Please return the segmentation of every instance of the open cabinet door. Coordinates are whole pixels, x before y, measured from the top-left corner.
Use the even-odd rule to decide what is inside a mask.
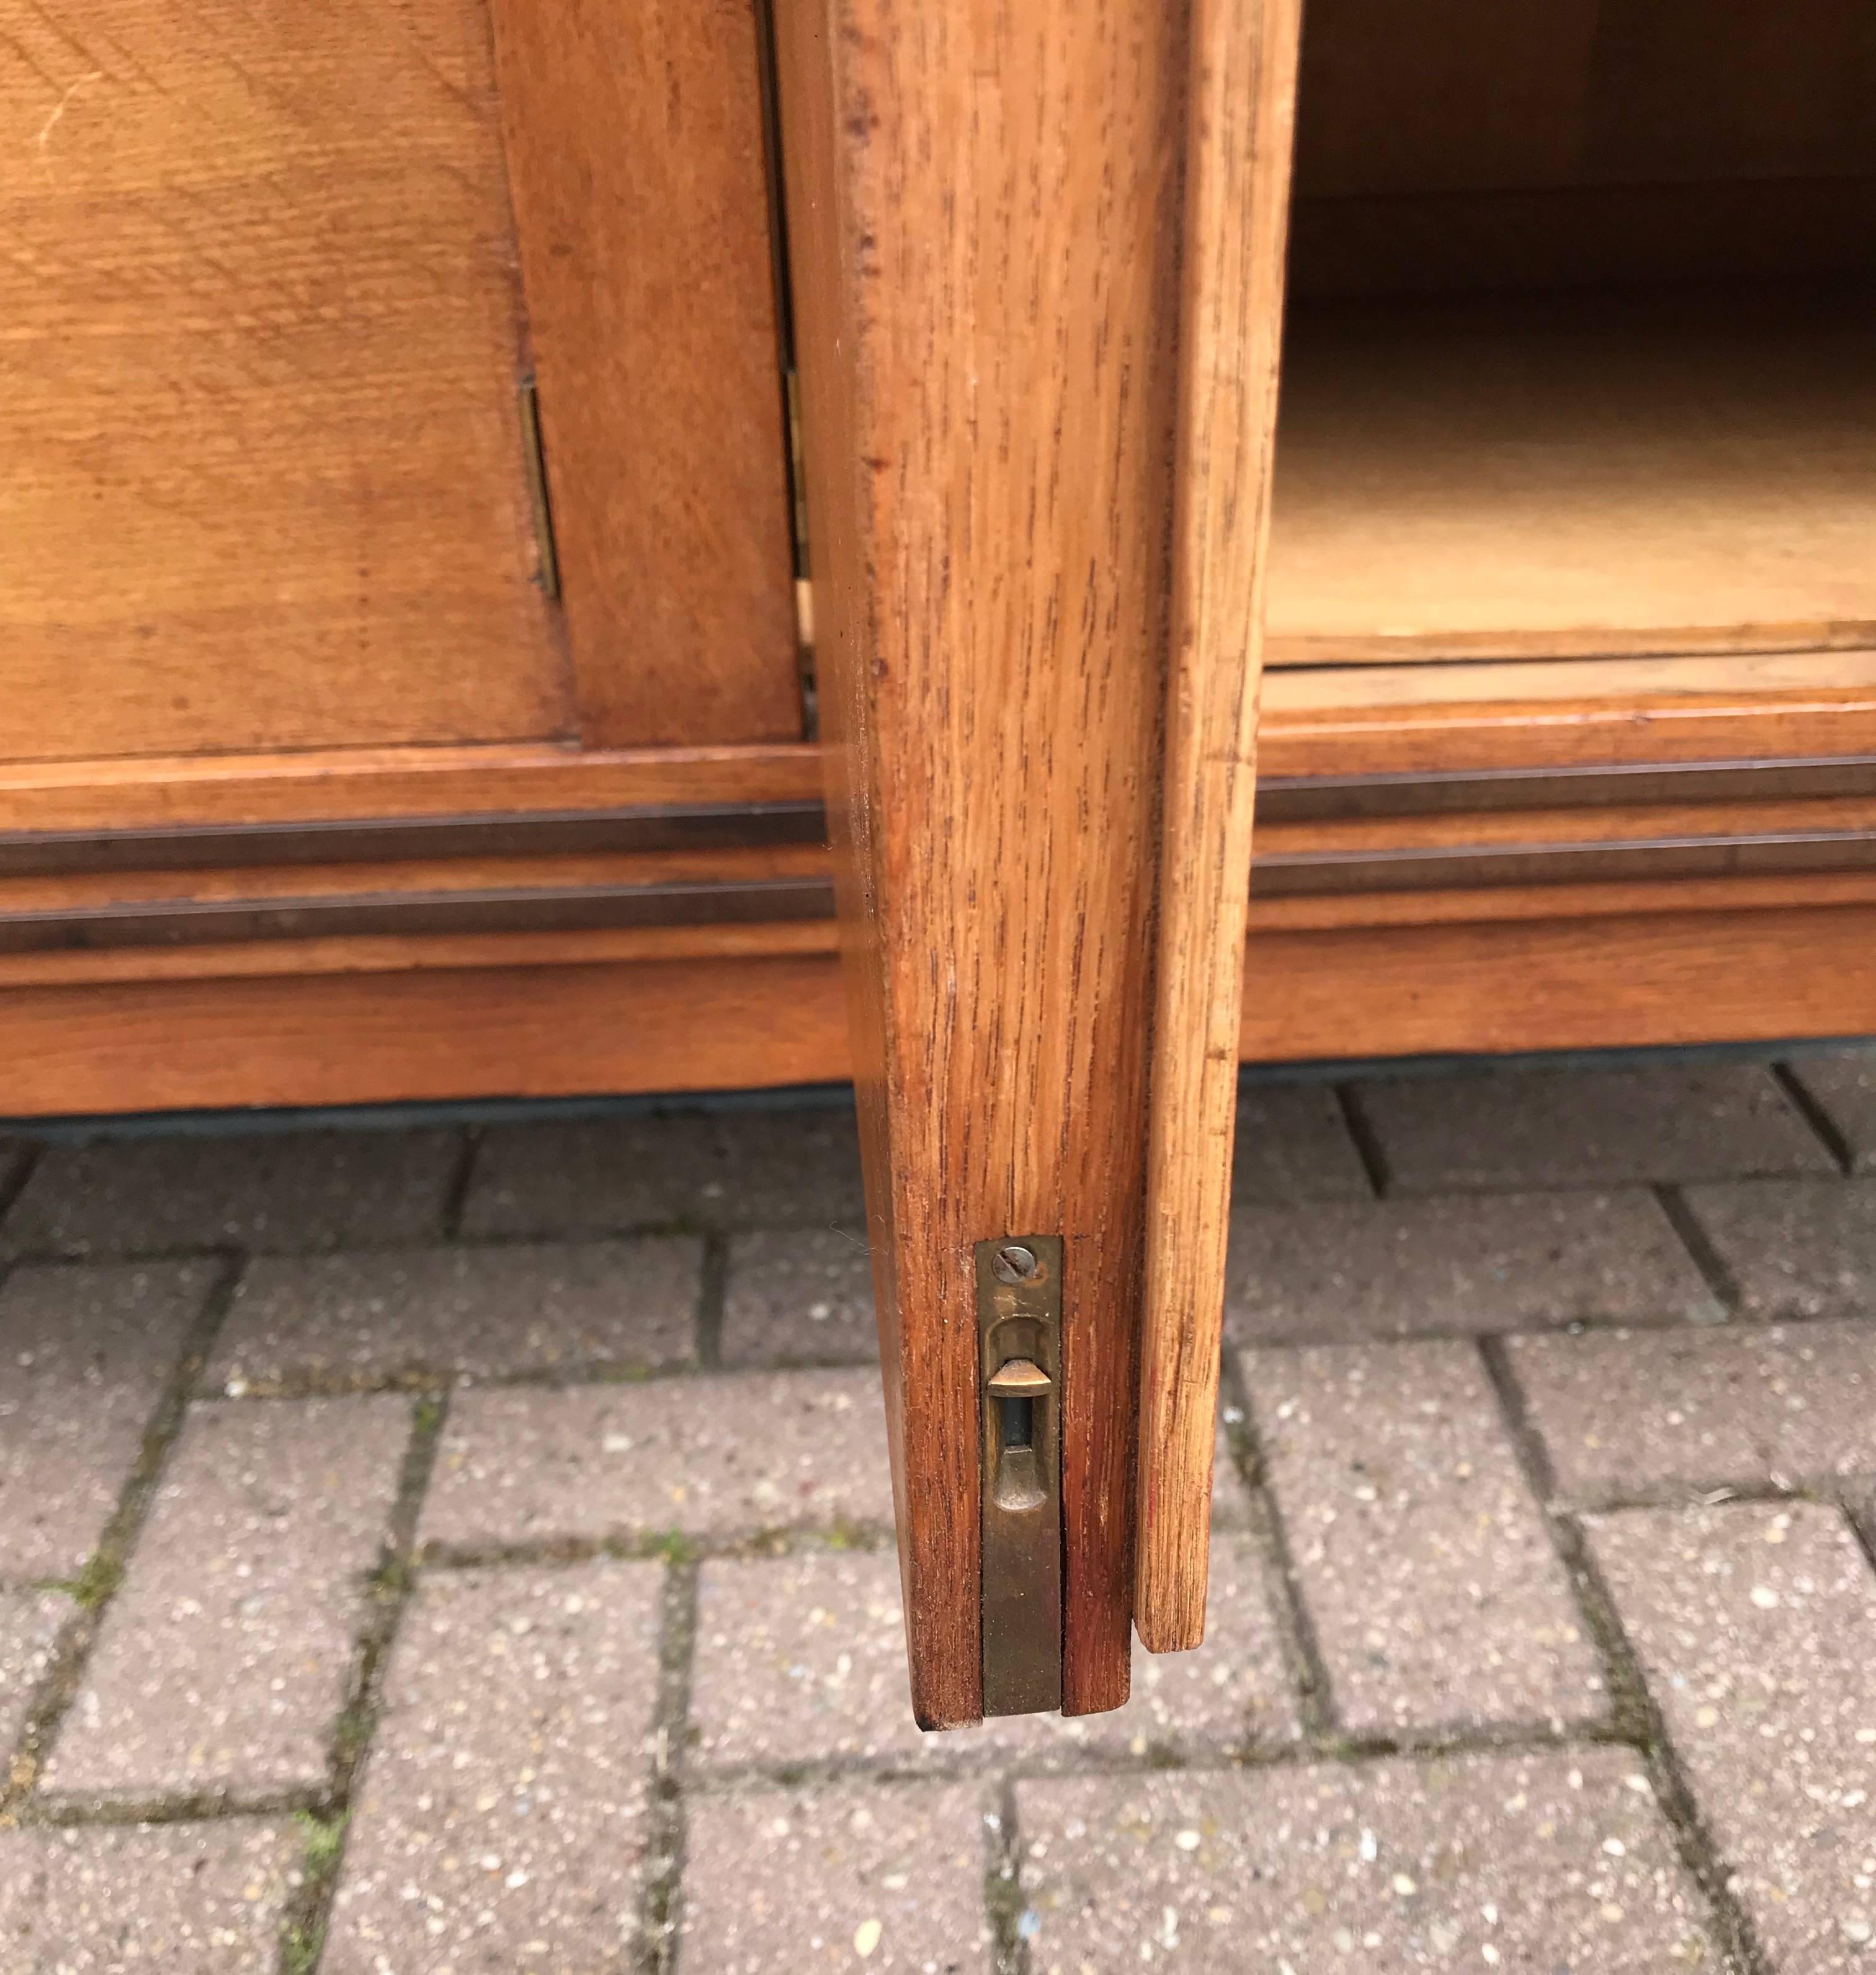
[[[927,1727],[1040,1707],[1093,1713],[1126,1699],[1134,1617],[1149,1647],[1191,1646],[1200,1633],[1249,859],[1260,565],[1266,527],[1297,27],[1296,1],[984,0],[925,10],[883,0],[781,0],[777,60],[822,712],[882,1334],[915,1711]]]

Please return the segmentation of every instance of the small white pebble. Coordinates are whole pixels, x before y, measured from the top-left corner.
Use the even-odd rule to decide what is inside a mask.
[[[882,1923],[878,1918],[867,1918],[856,1928],[853,1938],[854,1951],[862,1959],[870,1957],[879,1946],[883,1931]]]
[[[1755,1586],[1750,1592],[1750,1602],[1757,1608],[1767,1610],[1776,1609],[1779,1602],[1778,1593],[1770,1587],[1764,1586]]]
[[[1620,1858],[1626,1855],[1626,1845],[1619,1838],[1610,1837],[1603,1841],[1602,1848],[1605,1853],[1612,1857]]]
[[[1391,1884],[1395,1893],[1403,1897],[1411,1896],[1417,1891],[1417,1882],[1405,1872],[1398,1872],[1393,1875]]]
[[[1175,1834],[1174,1842],[1178,1848],[1188,1852],[1197,1850],[1201,1842],[1201,1833],[1196,1829],[1188,1828],[1181,1830]]]

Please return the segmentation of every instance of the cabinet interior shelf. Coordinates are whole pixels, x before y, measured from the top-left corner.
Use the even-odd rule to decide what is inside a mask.
[[[1269,579],[1267,654],[1275,705],[1338,705],[1733,691],[1780,692],[1871,684],[1876,669],[1876,315],[1867,294],[1728,287],[1671,291],[1308,303],[1293,311],[1286,340]]]

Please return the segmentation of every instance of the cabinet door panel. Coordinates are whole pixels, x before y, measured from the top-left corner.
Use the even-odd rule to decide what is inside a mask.
[[[782,399],[755,8],[750,0],[493,0],[498,72],[582,738],[594,747],[788,740],[802,732]]]
[[[317,7],[171,0],[0,1],[0,130],[12,163],[0,188],[5,390],[0,396],[0,632],[5,649],[4,754],[14,758],[547,736],[569,731],[573,703],[552,612],[538,588],[516,399],[518,293],[485,15],[478,0],[336,1]]]

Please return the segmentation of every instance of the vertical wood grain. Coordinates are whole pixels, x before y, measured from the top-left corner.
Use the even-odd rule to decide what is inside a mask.
[[[519,298],[486,24],[478,0],[255,6],[218,0],[0,0],[0,754],[13,761],[558,738],[573,723],[563,653],[535,573],[515,391]]]
[[[1251,848],[1263,570],[1267,542],[1301,0],[1194,0],[1192,13],[1171,649],[1165,765],[1142,1365],[1135,1623],[1143,1643],[1155,1652],[1195,1647],[1204,1635],[1212,1465]]]
[[[781,378],[754,0],[492,0],[498,79],[582,741],[593,748],[786,740],[801,733]]]
[[[895,0],[787,0],[779,8],[782,104],[819,651],[892,1446],[915,1713],[929,1727],[971,1720],[981,1709],[973,1243],[1018,1229],[1064,1235],[1064,1710],[1112,1707],[1127,1694],[1132,1586],[1132,1408],[1144,1221],[1146,1066],[1171,491],[1183,12],[1129,0],[969,0],[934,9]]]

